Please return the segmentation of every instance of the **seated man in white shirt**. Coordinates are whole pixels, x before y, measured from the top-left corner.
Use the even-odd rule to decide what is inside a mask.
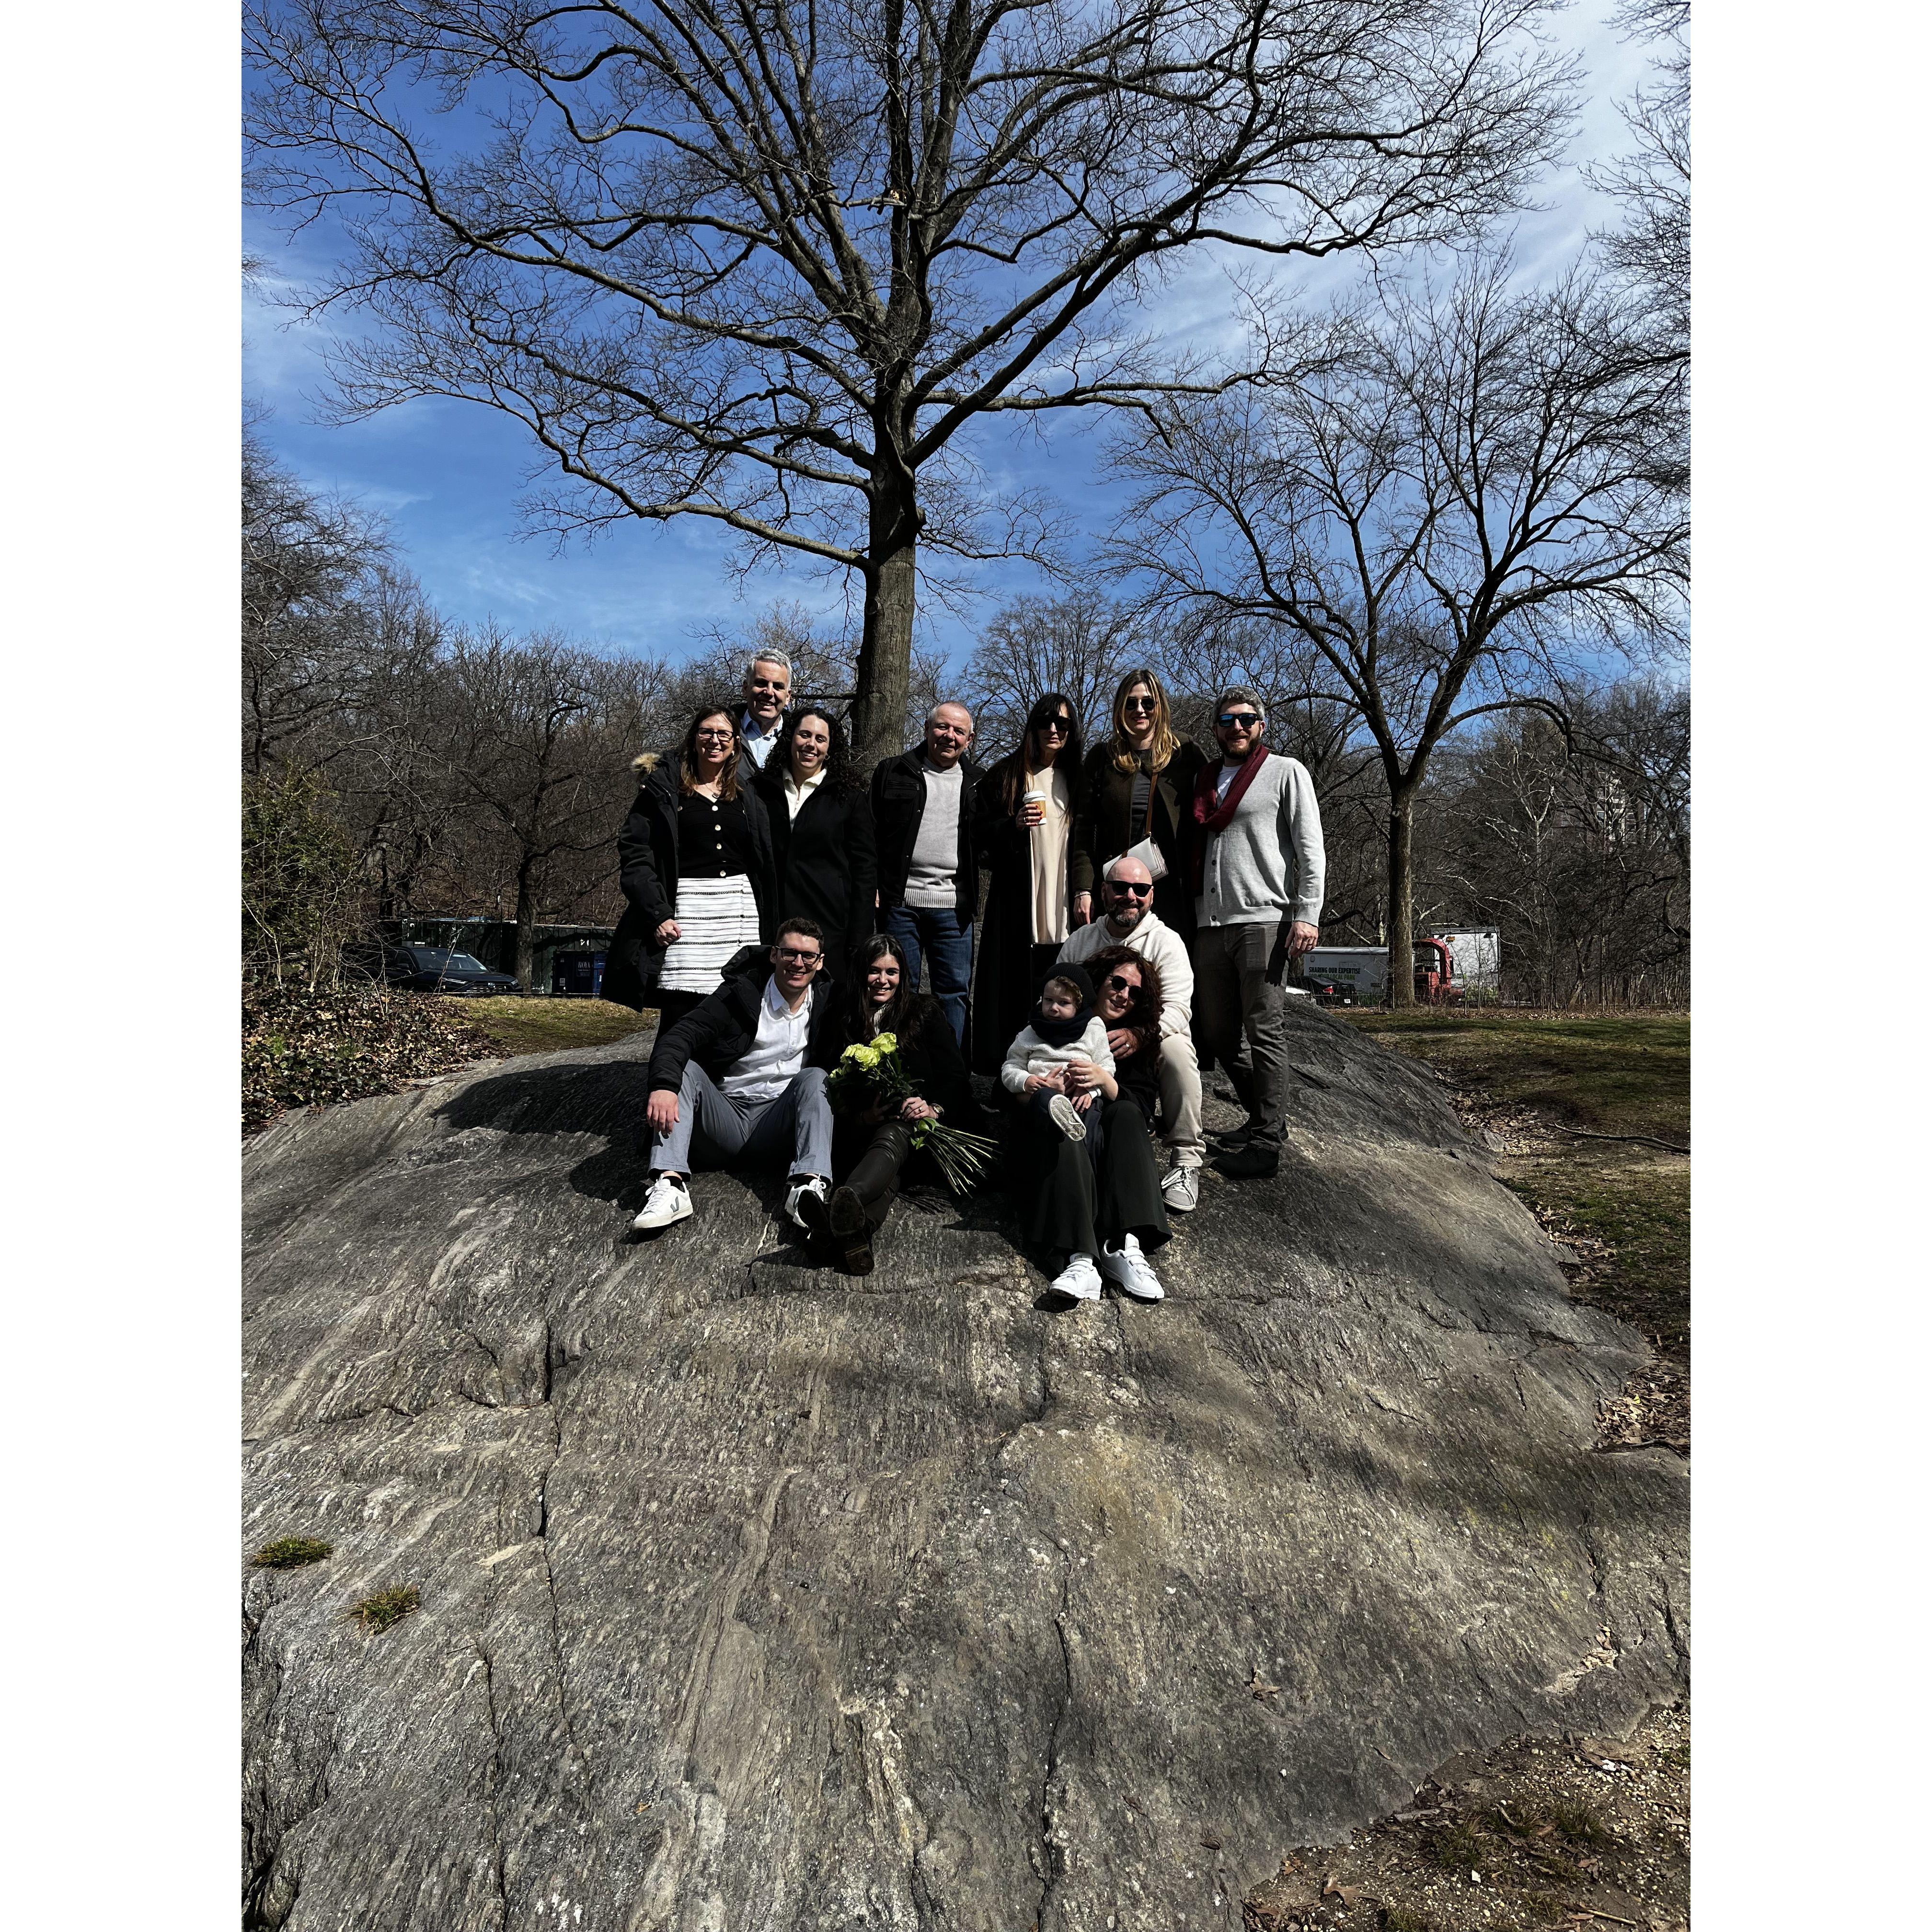
[[[801,1228],[807,1226],[799,1205],[808,1192],[826,1198],[832,1164],[832,1118],[825,1089],[825,1055],[834,1036],[833,1000],[813,986],[824,960],[822,932],[809,918],[782,920],[768,958],[749,947],[728,963],[724,983],[659,1039],[650,1063],[649,1161],[652,1185],[632,1228],[642,1233],[664,1228],[693,1213],[686,1179],[694,1163],[712,1165],[790,1155],[786,1214]]]
[[[1160,1076],[1164,1141],[1171,1162],[1160,1183],[1162,1199],[1169,1210],[1191,1211],[1198,1205],[1198,1173],[1206,1155],[1202,1126],[1202,1082],[1191,1031],[1194,977],[1187,947],[1180,936],[1151,910],[1154,880],[1145,863],[1124,854],[1106,868],[1104,879],[1105,917],[1075,929],[1060,949],[1059,959],[1081,964],[1108,946],[1125,945],[1150,961],[1160,975],[1162,992]],[[1114,1042],[1115,1052],[1126,1051],[1125,1042]]]

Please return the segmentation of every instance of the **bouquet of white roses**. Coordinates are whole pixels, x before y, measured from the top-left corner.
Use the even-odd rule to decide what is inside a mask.
[[[836,1110],[848,1113],[863,1112],[878,1102],[890,1116],[917,1092],[901,1059],[897,1036],[882,1031],[868,1043],[856,1043],[845,1048],[827,1078],[827,1094]],[[912,1146],[928,1151],[952,1192],[964,1193],[997,1150],[997,1142],[944,1124],[931,1114],[911,1127]]]

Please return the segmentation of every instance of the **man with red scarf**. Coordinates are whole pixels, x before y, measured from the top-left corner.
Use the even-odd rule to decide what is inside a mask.
[[[1197,922],[1194,950],[1196,1018],[1205,1045],[1226,1068],[1250,1117],[1243,1128],[1223,1138],[1227,1149],[1216,1166],[1231,1178],[1264,1178],[1276,1173],[1284,1121],[1286,1064],[1283,987],[1288,963],[1316,944],[1326,865],[1318,808],[1311,777],[1298,760],[1269,752],[1263,742],[1266,715],[1258,694],[1238,686],[1222,692],[1215,704],[1214,730],[1223,758],[1202,770],[1191,806],[1196,828],[1192,862]],[[1245,1033],[1252,1064],[1236,1058]]]

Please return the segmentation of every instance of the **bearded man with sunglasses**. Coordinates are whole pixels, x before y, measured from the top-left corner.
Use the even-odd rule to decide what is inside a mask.
[[[1074,929],[1059,951],[1061,962],[1083,964],[1108,946],[1126,946],[1152,963],[1158,974],[1162,992],[1159,1072],[1163,1135],[1169,1163],[1160,1186],[1168,1210],[1190,1212],[1198,1204],[1198,1171],[1205,1157],[1201,1120],[1202,1084],[1191,1030],[1195,981],[1186,943],[1152,908],[1154,881],[1146,863],[1124,854],[1106,866],[1103,887],[1106,910],[1104,918]],[[1117,1055],[1131,1052],[1130,1043],[1109,1037]]]
[[[1264,710],[1258,694],[1246,686],[1224,689],[1215,704],[1215,734],[1222,759],[1202,771],[1191,804],[1196,833],[1191,862],[1197,922],[1194,950],[1196,994],[1204,1046],[1224,1064],[1250,1118],[1216,1166],[1232,1178],[1264,1178],[1276,1173],[1284,1123],[1287,1067],[1284,988],[1289,963],[1317,944],[1326,862],[1313,781],[1299,761],[1266,748]],[[1252,1064],[1237,1059],[1244,1034]]]

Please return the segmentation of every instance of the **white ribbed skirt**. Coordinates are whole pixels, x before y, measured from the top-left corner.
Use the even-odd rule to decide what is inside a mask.
[[[741,874],[721,878],[682,878],[677,887],[674,914],[682,934],[666,950],[658,983],[664,990],[710,994],[720,986],[724,964],[742,946],[758,945],[760,938],[758,908],[748,877]]]

